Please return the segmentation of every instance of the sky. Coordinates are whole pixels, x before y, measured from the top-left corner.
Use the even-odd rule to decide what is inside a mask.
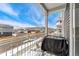
[[[14,26],[25,27],[44,27],[45,25],[45,16],[41,13],[43,13],[41,8],[36,5],[37,4],[31,3],[25,3],[27,4],[21,3],[14,3],[10,4],[9,2],[9,4],[7,3],[5,4],[0,4],[0,24],[6,24]],[[55,26],[57,19],[57,17],[61,14],[58,12],[53,12],[55,13],[51,13],[48,17],[48,26],[52,28],[57,27]]]

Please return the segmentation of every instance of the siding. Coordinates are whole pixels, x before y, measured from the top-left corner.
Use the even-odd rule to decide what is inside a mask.
[[[66,8],[64,14],[64,35],[67,40],[71,39],[70,38],[70,13],[69,15],[70,12],[69,11],[70,7],[69,9],[69,4],[70,3],[66,4]]]

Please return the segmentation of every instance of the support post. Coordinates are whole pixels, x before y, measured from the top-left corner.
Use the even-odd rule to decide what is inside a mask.
[[[46,10],[45,15],[45,36],[49,35],[48,34],[48,12]]]
[[[64,11],[62,11],[62,36],[65,37],[64,34]]]

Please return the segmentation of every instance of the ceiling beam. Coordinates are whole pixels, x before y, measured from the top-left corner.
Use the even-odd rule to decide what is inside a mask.
[[[44,3],[40,3],[40,4],[48,13],[48,10],[45,5]]]

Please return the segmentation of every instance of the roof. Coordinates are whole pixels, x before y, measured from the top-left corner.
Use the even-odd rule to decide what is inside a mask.
[[[9,28],[7,27],[12,28],[14,27],[9,25],[4,24],[0,24],[0,27],[3,28]]]

